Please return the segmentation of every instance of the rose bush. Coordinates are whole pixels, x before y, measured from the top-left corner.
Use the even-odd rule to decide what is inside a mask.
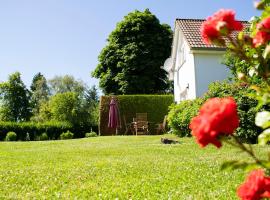
[[[269,108],[270,100],[270,15],[270,0],[262,0],[255,3],[257,9],[263,9],[261,17],[254,18],[250,25],[249,35],[242,31],[243,27],[240,21],[235,20],[235,12],[231,10],[220,10],[210,17],[202,24],[201,33],[203,41],[208,44],[226,47],[229,49],[230,53],[247,64],[254,67],[239,72],[239,79],[256,91],[256,94],[250,94],[250,96],[258,101],[258,105],[256,109],[265,108]],[[210,99],[202,105],[198,115],[191,120],[190,124],[190,128],[199,145],[203,147],[212,144],[219,148],[225,142],[246,152],[253,160],[253,162],[232,161],[226,162],[221,166],[224,168],[253,170],[247,178],[245,183],[238,188],[237,195],[244,200],[256,200],[264,198],[270,198],[270,157],[266,160],[258,158],[250,145],[248,146],[244,144],[236,137],[234,132],[239,124],[239,118],[237,112],[237,105],[232,97],[227,98],[214,98]],[[264,130],[258,137],[258,143],[264,145],[270,142],[270,111],[263,111],[257,113],[255,120],[255,124]],[[249,81],[251,76],[256,76],[263,82],[265,86],[257,85],[251,85],[254,83]],[[235,31],[239,31],[238,36],[233,38],[232,34]]]

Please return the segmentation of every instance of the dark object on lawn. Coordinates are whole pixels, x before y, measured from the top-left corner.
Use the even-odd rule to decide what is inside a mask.
[[[178,144],[179,142],[179,141],[171,139],[165,138],[161,138],[161,143],[166,144]]]

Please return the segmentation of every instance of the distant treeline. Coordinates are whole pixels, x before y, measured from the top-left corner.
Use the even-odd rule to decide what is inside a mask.
[[[52,79],[48,80],[41,73],[37,73],[33,78],[30,88],[28,89],[23,82],[21,78],[21,74],[18,72],[9,75],[8,81],[0,83],[0,121],[5,122],[26,122],[30,121],[35,122],[47,122],[51,121],[62,122],[68,122],[74,127],[80,127],[81,130],[88,131],[89,127],[96,127],[98,122],[98,100],[97,89],[95,86],[89,87],[87,84],[80,80],[76,80],[73,76],[68,75],[62,76],[56,76]]]

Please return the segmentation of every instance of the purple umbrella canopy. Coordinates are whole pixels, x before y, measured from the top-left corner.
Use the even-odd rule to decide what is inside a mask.
[[[109,111],[109,117],[108,126],[109,128],[113,128],[117,129],[117,128],[122,125],[120,125],[120,119],[119,114],[120,116],[118,105],[116,100],[113,96],[112,98],[109,105],[110,106]]]

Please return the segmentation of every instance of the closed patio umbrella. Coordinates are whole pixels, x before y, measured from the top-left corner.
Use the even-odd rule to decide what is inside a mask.
[[[113,128],[116,129],[116,135],[117,133],[117,128],[121,126],[120,121],[120,119],[119,114],[120,116],[118,105],[116,100],[113,96],[110,102],[109,109],[109,115],[108,126],[109,128]]]

